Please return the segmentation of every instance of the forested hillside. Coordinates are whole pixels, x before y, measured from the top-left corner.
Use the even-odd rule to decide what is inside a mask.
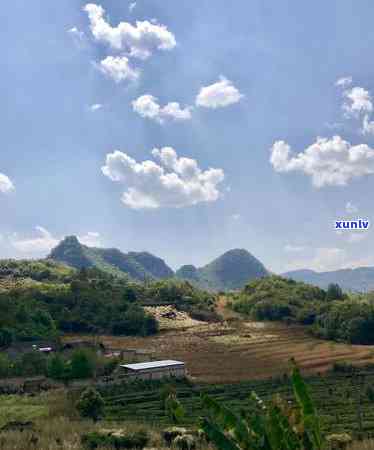
[[[147,280],[170,278],[174,276],[173,270],[165,264],[164,260],[146,252],[138,252],[123,253],[117,249],[109,249],[89,247],[81,244],[75,236],[68,236],[58,246],[51,251],[49,258],[55,261],[61,262],[78,269],[95,267],[106,273],[143,282]]]
[[[343,293],[342,289],[336,284],[330,284],[327,290],[290,279],[286,279],[278,276],[272,276],[250,282],[240,293],[231,295],[232,301],[231,305],[234,310],[247,315],[257,320],[283,320],[289,323],[297,323],[305,325],[312,325],[311,330],[316,336],[326,339],[348,342],[354,344],[374,344],[374,297],[372,293],[357,295]]]
[[[197,268],[192,265],[187,265],[183,266],[175,273],[178,278],[189,280],[192,283],[204,289],[216,291],[220,290],[224,291],[229,290],[241,289],[245,284],[254,279],[261,278],[268,275],[268,272],[261,262],[247,251],[243,249],[234,249],[225,253],[208,264],[201,268]]]
[[[48,260],[32,261],[7,261],[0,261],[0,346],[8,345],[12,340],[32,340],[48,338],[54,338],[62,332],[103,333],[118,335],[146,335],[156,333],[159,327],[155,319],[144,311],[143,304],[149,305],[163,303],[173,304],[180,309],[196,315],[206,313],[212,320],[214,301],[214,297],[193,287],[187,282],[171,280],[156,281],[145,284],[137,283],[103,272],[96,268],[85,268],[76,270]]]

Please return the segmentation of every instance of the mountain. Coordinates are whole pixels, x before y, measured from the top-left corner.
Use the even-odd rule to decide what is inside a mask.
[[[176,273],[176,277],[187,280],[196,285],[204,289],[213,290],[232,290],[242,288],[251,280],[267,276],[268,272],[261,262],[247,251],[243,249],[234,249],[227,252],[203,267],[197,268],[192,265],[188,265],[182,266]]]
[[[48,258],[52,260],[67,264],[78,269],[83,268],[96,267],[105,272],[120,276],[127,276],[138,281],[144,281],[147,279],[159,279],[170,278],[174,276],[173,270],[160,258],[146,252],[137,252],[123,253],[117,249],[109,249],[88,247],[81,244],[75,236],[69,236],[60,242],[51,252]]]
[[[322,288],[326,289],[330,283],[338,283],[342,289],[348,291],[353,291],[366,292],[374,289],[374,267],[359,267],[361,268],[349,269],[344,269],[335,271],[323,272],[319,272],[305,269],[287,272],[280,276],[293,279],[296,281],[301,281],[318,286]]]

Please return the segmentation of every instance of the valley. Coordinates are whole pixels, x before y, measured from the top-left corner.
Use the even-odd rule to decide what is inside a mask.
[[[253,379],[263,379],[273,377],[280,377],[289,372],[289,360],[293,357],[305,374],[323,373],[333,368],[334,363],[341,362],[351,363],[359,366],[374,362],[374,346],[352,345],[321,340],[311,336],[307,327],[270,322],[254,322],[241,319],[230,320],[222,323],[192,323],[186,322],[182,328],[178,322],[172,320],[156,336],[140,337],[117,337],[105,335],[99,337],[100,341],[110,348],[123,349],[129,348],[147,351],[154,360],[167,358],[186,362],[189,375],[193,381],[208,383],[236,383]],[[65,343],[75,336],[64,336]],[[89,340],[90,336],[83,335],[82,339]]]

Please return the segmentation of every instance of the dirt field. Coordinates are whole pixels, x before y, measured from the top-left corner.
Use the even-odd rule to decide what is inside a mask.
[[[297,326],[289,327],[283,324],[273,323],[255,323],[231,319],[231,321],[220,324],[196,325],[188,329],[172,330],[166,330],[155,336],[142,338],[138,337],[116,337],[102,336],[101,340],[109,346],[126,349],[131,348],[142,349],[150,351],[153,359],[175,359],[185,361],[190,375],[197,380],[211,383],[228,382],[226,383],[281,375],[287,371],[289,358],[294,357],[304,371],[310,373],[323,372],[330,368],[335,361],[343,361],[361,364],[368,362],[374,362],[374,346],[354,346],[319,340],[311,337],[303,327]]]

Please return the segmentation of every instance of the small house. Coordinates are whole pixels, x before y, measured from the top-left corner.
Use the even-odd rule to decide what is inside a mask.
[[[153,380],[172,377],[178,378],[182,378],[186,376],[186,368],[184,362],[172,360],[164,360],[160,361],[155,361],[131,364],[120,365],[119,369],[125,377],[136,379],[149,380]]]

